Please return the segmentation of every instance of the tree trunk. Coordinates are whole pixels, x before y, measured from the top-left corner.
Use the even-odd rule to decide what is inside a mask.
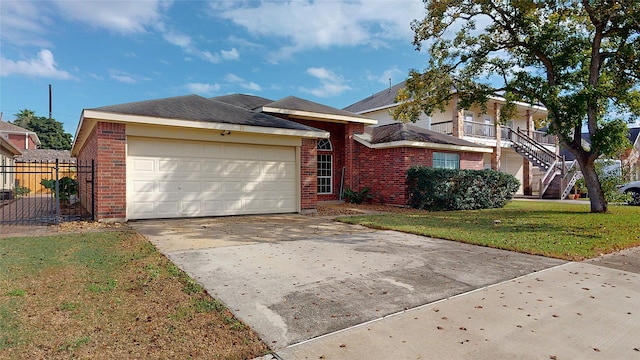
[[[608,209],[607,203],[602,189],[601,184],[595,169],[594,161],[582,161],[578,159],[585,182],[588,191],[592,213],[605,213]]]

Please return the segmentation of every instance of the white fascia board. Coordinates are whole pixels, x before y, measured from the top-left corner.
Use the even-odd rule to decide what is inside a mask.
[[[19,150],[10,142],[1,137],[0,138],[0,143],[2,146],[4,148],[8,150],[15,155],[19,155],[23,153]]]
[[[523,102],[517,101],[512,102],[517,105],[519,107],[523,107],[526,109],[531,109],[548,113],[548,109],[546,107],[538,105],[535,105]],[[506,103],[506,99],[504,97],[494,96],[489,96],[489,100],[490,99],[501,102],[502,103]]]
[[[475,147],[458,145],[448,144],[443,144],[423,142],[413,141],[397,141],[379,144],[372,144],[365,139],[356,134],[353,137],[356,141],[369,148],[376,149],[380,149],[404,147],[420,148],[442,150],[457,151],[472,152],[491,153],[494,151],[490,148],[484,147]]]
[[[381,110],[389,109],[395,107],[399,105],[399,103],[393,103],[391,104],[382,106],[374,108],[362,110],[362,111],[355,113],[360,115],[364,114]]]
[[[276,113],[286,115],[290,115],[296,117],[305,118],[314,120],[337,121],[342,122],[361,123],[369,125],[376,125],[378,122],[374,119],[367,119],[359,117],[354,117],[342,115],[333,114],[319,113],[307,111],[285,109],[270,107],[262,107],[260,112],[271,113]]]

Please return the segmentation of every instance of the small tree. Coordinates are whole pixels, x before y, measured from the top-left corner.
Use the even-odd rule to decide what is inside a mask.
[[[411,23],[415,34],[413,43],[419,51],[426,44],[430,55],[426,71],[412,70],[409,74],[406,89],[398,94],[398,101],[402,104],[393,112],[396,118],[413,122],[423,112],[430,114],[436,109],[444,110],[444,105],[452,99],[452,89],[457,93],[462,108],[468,108],[474,103],[484,108],[490,96],[502,91],[507,102],[501,111],[501,118],[506,120],[514,114],[515,101],[544,105],[548,110],[549,132],[558,135],[560,143],[574,154],[579,163],[589,192],[592,212],[607,212],[607,203],[593,163],[602,155],[612,155],[629,146],[626,136],[628,130],[620,115],[632,118],[640,115],[640,0],[571,0],[561,1],[425,0],[426,16]],[[582,126],[587,127],[592,145],[587,150],[581,145]]]
[[[40,116],[35,116],[35,112],[25,109],[15,114],[16,118],[12,123],[16,125],[35,132],[38,136],[41,142],[41,149],[69,150],[71,148],[72,140],[71,134],[65,132],[62,123],[55,120]]]

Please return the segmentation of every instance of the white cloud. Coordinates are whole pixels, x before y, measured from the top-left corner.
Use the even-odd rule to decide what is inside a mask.
[[[232,49],[227,51],[223,50],[221,50],[221,56],[226,60],[235,60],[239,59],[239,53],[236,48],[232,48]]]
[[[410,28],[410,22],[424,13],[423,3],[419,0],[377,1],[359,1],[340,0],[336,1],[296,1],[226,2],[224,7],[217,2],[212,2],[210,15],[226,19],[244,28],[256,37],[282,38],[289,42],[271,55],[271,60],[276,61],[288,57],[297,52],[312,48],[327,48],[335,46],[354,46],[365,45],[373,47],[383,46],[390,41],[411,41],[413,34]]]
[[[49,9],[46,3],[23,1],[0,1],[0,10],[2,26],[2,31],[0,31],[0,39],[5,42],[23,46],[51,47],[52,43],[45,38],[48,33],[48,28],[52,22],[49,13]]]
[[[249,82],[242,78],[234,74],[229,73],[225,78],[225,80],[231,83],[233,83],[240,86],[245,89],[255,91],[260,91],[262,90],[261,86],[253,82]]]
[[[319,97],[328,97],[338,95],[351,89],[351,87],[345,84],[345,80],[340,76],[324,68],[317,68],[313,67],[306,70],[308,74],[320,80],[320,87],[311,89],[307,88],[300,88],[300,91],[307,92]]]
[[[146,32],[151,28],[162,27],[162,17],[173,1],[159,0],[135,1],[79,1],[55,0],[56,5],[65,18],[69,20],[82,22],[92,27],[105,29],[117,33],[125,34]]]
[[[196,45],[191,37],[185,34],[183,34],[174,30],[164,30],[163,36],[166,41],[181,48],[186,54],[193,55],[201,59],[215,64],[219,63],[223,60],[235,60],[239,58],[239,53],[234,47],[230,50],[221,50],[220,53],[212,53],[209,51],[199,49]]]
[[[189,83],[182,86],[190,92],[201,95],[209,96],[213,95],[219,91],[221,87],[219,84],[196,83]]]
[[[74,77],[66,71],[58,69],[53,54],[50,50],[44,49],[38,53],[37,58],[14,61],[0,56],[0,76],[17,75],[23,75],[56,79],[71,79]]]
[[[379,75],[375,75],[371,74],[368,76],[368,80],[375,81],[384,84],[388,86],[390,81],[392,84],[396,84],[406,79],[406,72],[399,70],[396,66],[385,70]]]
[[[123,71],[112,69],[109,70],[110,78],[111,78],[119,82],[130,84],[134,84],[143,81],[149,80],[149,78],[128,73]]]

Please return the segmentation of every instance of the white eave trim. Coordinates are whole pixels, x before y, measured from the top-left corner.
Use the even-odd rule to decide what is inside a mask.
[[[369,125],[375,125],[379,122],[374,119],[369,119],[361,117],[355,117],[343,115],[333,114],[319,113],[307,111],[277,108],[265,106],[261,108],[261,112],[270,113],[274,113],[288,115],[295,117],[305,118],[309,119],[318,120],[346,122],[357,123],[361,123]]]
[[[486,147],[478,147],[458,145],[433,143],[428,142],[408,141],[404,140],[378,144],[372,144],[359,134],[355,134],[353,137],[356,141],[369,148],[376,149],[380,149],[404,147],[420,148],[441,150],[456,151],[471,152],[492,153],[494,149]]]
[[[213,130],[232,131],[266,135],[289,136],[307,138],[330,138],[330,133],[325,131],[301,130],[254,126],[223,123],[207,122],[192,120],[171,119],[112,113],[103,112],[92,110],[83,110],[80,121],[74,138],[74,142],[72,146],[72,156],[77,152],[76,145],[82,146],[85,140],[84,135],[79,132],[82,130],[84,134],[90,132],[96,122],[106,122],[129,123],[148,125],[176,127],[209,130]],[[85,125],[90,127],[87,129],[83,129]],[[93,124],[85,124],[88,121]]]
[[[399,105],[399,103],[393,103],[391,104],[382,106],[374,108],[362,110],[362,111],[357,112],[355,113],[360,115],[378,111],[388,109],[395,107]]]
[[[12,143],[7,140],[3,139],[5,138],[0,137],[0,145],[2,145],[2,147],[8,150],[15,155],[20,155],[23,153],[15,147]]]

